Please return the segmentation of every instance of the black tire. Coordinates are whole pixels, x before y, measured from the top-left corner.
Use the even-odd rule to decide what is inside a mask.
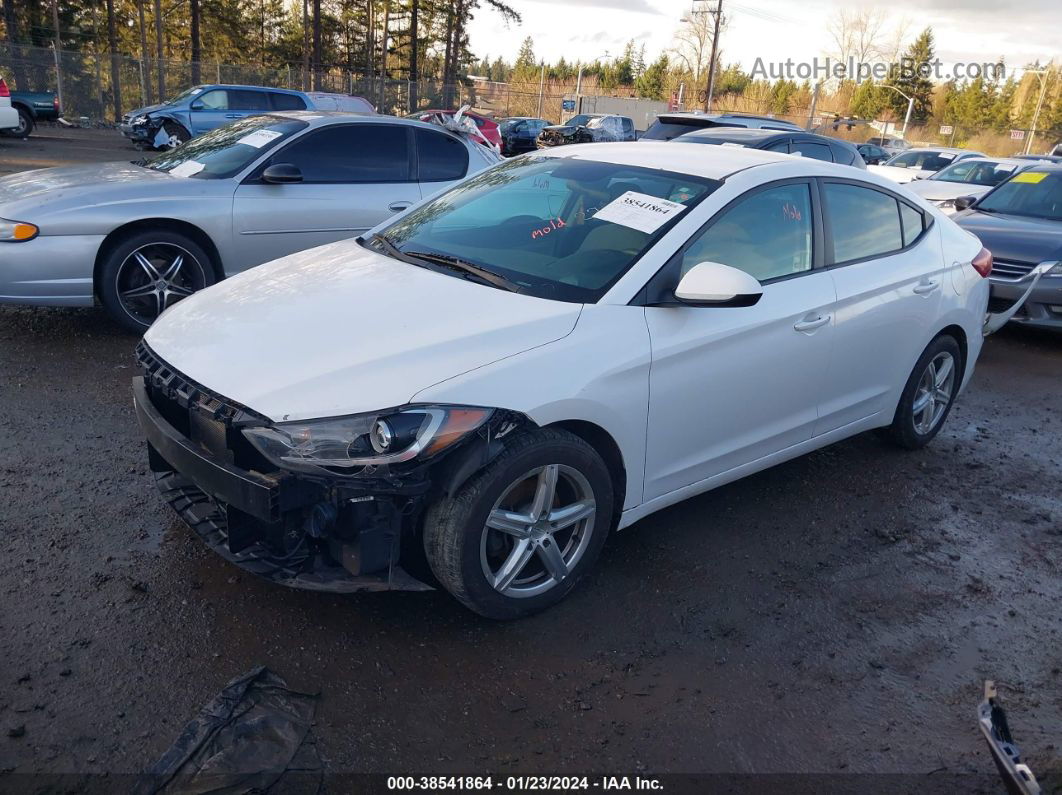
[[[121,239],[104,253],[96,287],[100,301],[112,318],[126,329],[141,335],[160,312],[152,312],[152,300],[157,310],[161,301],[163,310],[184,296],[216,283],[216,270],[211,257],[196,241],[181,233],[163,229],[138,231]],[[157,266],[159,276],[164,275],[166,256],[182,256],[182,261],[171,285],[176,292],[123,298],[122,294],[149,288],[153,282],[146,269],[136,270],[138,263],[134,256],[138,251]]]
[[[35,121],[29,112],[20,107],[16,108],[19,118],[19,126],[17,127],[4,130],[3,134],[9,137],[20,138],[25,138],[31,135],[35,127]]]
[[[485,617],[501,620],[520,618],[542,610],[565,598],[596,560],[608,534],[613,515],[613,488],[609,471],[599,454],[581,438],[560,429],[540,429],[526,432],[511,440],[504,451],[451,496],[438,499],[426,512],[424,527],[424,547],[430,567],[443,587],[467,607]],[[563,558],[570,551],[575,556],[567,575],[558,580],[547,573],[538,553],[532,554],[523,573],[540,566],[541,572],[529,575],[527,588],[543,587],[545,592],[517,597],[496,590],[484,569],[490,543],[518,543],[508,535],[487,528],[487,518],[501,498],[529,483],[528,474],[551,465],[558,465],[557,501],[563,503],[565,489],[573,489],[576,476],[584,489],[588,486],[595,504],[592,514],[572,525],[572,529],[558,532],[535,542],[548,549],[551,540]],[[500,559],[508,556],[507,550],[499,550]],[[580,541],[580,527],[586,538]]]
[[[191,137],[190,133],[179,123],[166,121],[163,125],[163,129],[170,138],[171,143],[167,146],[162,148],[171,150],[187,142]]]
[[[940,431],[947,419],[961,384],[964,370],[964,362],[959,344],[952,335],[942,334],[933,340],[918,359],[901,395],[892,424],[883,430],[885,437],[901,447],[911,450],[919,449],[927,445]],[[920,412],[916,418],[916,406],[930,363],[944,356],[949,356],[952,364],[952,376],[943,391],[948,393],[947,403],[927,431],[924,426],[920,429],[918,420],[926,416]],[[937,404],[944,401],[941,397]]]

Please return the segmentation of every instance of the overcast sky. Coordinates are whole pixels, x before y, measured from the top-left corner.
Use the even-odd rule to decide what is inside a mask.
[[[502,57],[512,62],[524,37],[532,36],[537,56],[554,62],[562,55],[569,61],[619,55],[628,39],[645,44],[649,60],[671,46],[680,18],[690,10],[692,0],[509,0],[523,15],[523,23],[506,28],[499,15],[483,3],[469,29],[471,47],[476,56]],[[1059,32],[1058,0],[1027,0],[1020,4],[988,0],[891,0],[887,6],[891,21],[908,20],[911,37],[929,24],[935,32],[938,56],[945,62],[992,62],[1002,55],[1012,70],[1038,58],[1042,61],[1062,56],[1062,36]],[[808,60],[826,54],[831,48],[825,22],[840,8],[857,5],[833,0],[806,0],[798,4],[776,0],[723,0],[724,14],[729,13],[729,27],[721,39],[724,63],[739,62],[748,70],[759,56],[765,61]]]

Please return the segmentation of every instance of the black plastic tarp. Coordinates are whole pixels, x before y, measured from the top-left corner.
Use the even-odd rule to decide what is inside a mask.
[[[166,794],[224,795],[249,792],[310,793],[319,791],[322,777],[321,763],[311,731],[317,696],[291,690],[283,679],[263,666],[259,666],[232,681],[187,724],[175,742],[140,780],[136,790],[137,795]]]

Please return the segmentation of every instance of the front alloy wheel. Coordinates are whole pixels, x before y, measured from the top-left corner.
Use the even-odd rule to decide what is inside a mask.
[[[106,252],[97,288],[101,302],[115,320],[134,332],[143,333],[165,309],[196,291],[213,284],[215,280],[213,263],[202,247],[189,237],[169,230],[159,229],[136,233],[120,241]]]
[[[558,464],[548,464],[521,476],[505,490],[489,514],[481,536],[480,557],[484,575],[495,590],[507,597],[526,598],[542,594],[563,582],[575,567],[586,550],[593,532],[596,507],[593,491],[586,477],[573,468]]]
[[[433,574],[444,588],[472,610],[489,618],[512,619],[535,613],[563,599],[595,561],[613,521],[613,486],[611,476],[600,455],[583,439],[567,431],[549,428],[526,431],[507,440],[506,447],[495,459],[452,494],[439,496],[427,511],[424,524],[424,549]]]

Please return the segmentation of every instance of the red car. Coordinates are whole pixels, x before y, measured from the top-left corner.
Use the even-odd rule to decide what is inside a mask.
[[[465,116],[473,121],[484,137],[500,149],[502,141],[499,124],[493,120],[466,110]],[[436,115],[447,116],[452,116],[457,112],[453,110],[427,109],[410,114],[405,118],[422,119],[426,116]]]

